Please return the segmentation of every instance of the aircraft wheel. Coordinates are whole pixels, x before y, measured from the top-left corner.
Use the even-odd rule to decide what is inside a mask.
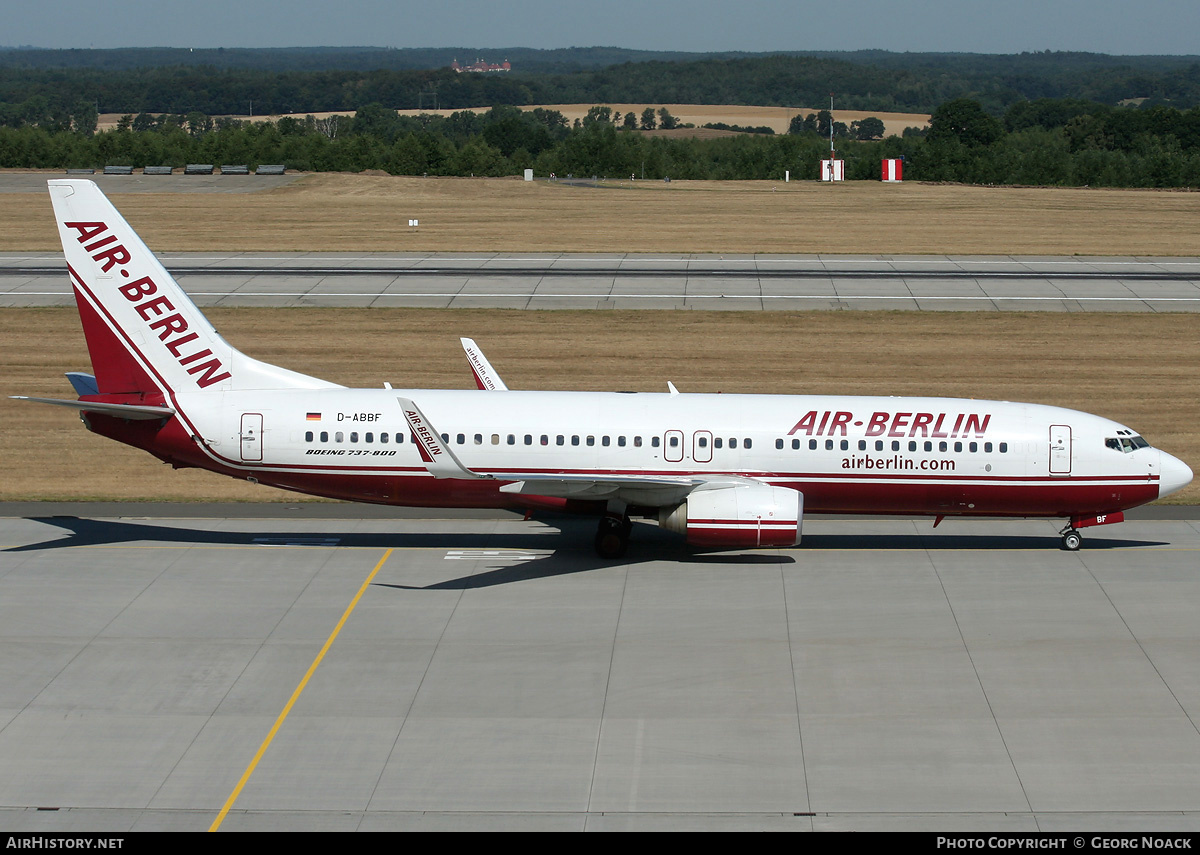
[[[1062,534],[1062,548],[1067,551],[1076,551],[1080,549],[1082,542],[1082,538],[1078,531],[1072,529]]]
[[[606,559],[616,559],[621,557],[627,549],[631,527],[631,523],[627,520],[616,520],[605,516],[601,521],[595,539],[595,550],[599,557]]]

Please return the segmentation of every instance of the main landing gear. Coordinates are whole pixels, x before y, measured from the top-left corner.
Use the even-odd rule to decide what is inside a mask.
[[[627,548],[632,524],[626,512],[626,505],[622,502],[610,501],[605,515],[600,520],[595,539],[595,550],[598,556],[605,559],[616,559],[622,557]]]
[[[1078,531],[1070,524],[1060,532],[1062,540],[1062,549],[1068,551],[1078,551],[1082,544],[1082,537]]]

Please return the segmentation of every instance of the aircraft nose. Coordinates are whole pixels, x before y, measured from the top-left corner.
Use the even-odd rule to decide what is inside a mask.
[[[1160,451],[1160,477],[1159,498],[1163,497],[1181,489],[1191,482],[1193,475],[1191,468],[1182,461],[1167,453]]]

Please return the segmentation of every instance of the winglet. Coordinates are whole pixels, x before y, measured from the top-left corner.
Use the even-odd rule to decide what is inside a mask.
[[[397,401],[401,407],[415,441],[422,460],[430,474],[439,479],[486,479],[492,476],[478,474],[468,469],[461,463],[428,420],[412,400],[404,397],[397,397]]]
[[[460,341],[466,353],[477,386],[480,390],[501,391],[508,391],[507,387],[477,345],[472,339],[463,337]]]

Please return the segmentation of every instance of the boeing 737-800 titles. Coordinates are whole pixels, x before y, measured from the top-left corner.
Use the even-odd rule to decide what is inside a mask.
[[[49,188],[94,374],[69,373],[78,400],[32,399],[77,409],[89,430],[147,451],[175,467],[199,467],[248,481],[324,497],[404,506],[546,509],[592,513],[600,518],[595,547],[602,556],[619,557],[627,546],[632,517],[652,518],[702,548],[784,547],[799,544],[804,512],[1063,518],[1062,547],[1079,549],[1081,527],[1121,522],[1124,511],[1179,490],[1193,478],[1188,465],[1148,443],[1133,430],[1102,417],[1052,406],[960,399],[709,394],[651,393],[534,392],[509,390],[473,340],[463,339],[478,391],[351,389],[254,360],[226,343],[92,181],[51,179]]]

